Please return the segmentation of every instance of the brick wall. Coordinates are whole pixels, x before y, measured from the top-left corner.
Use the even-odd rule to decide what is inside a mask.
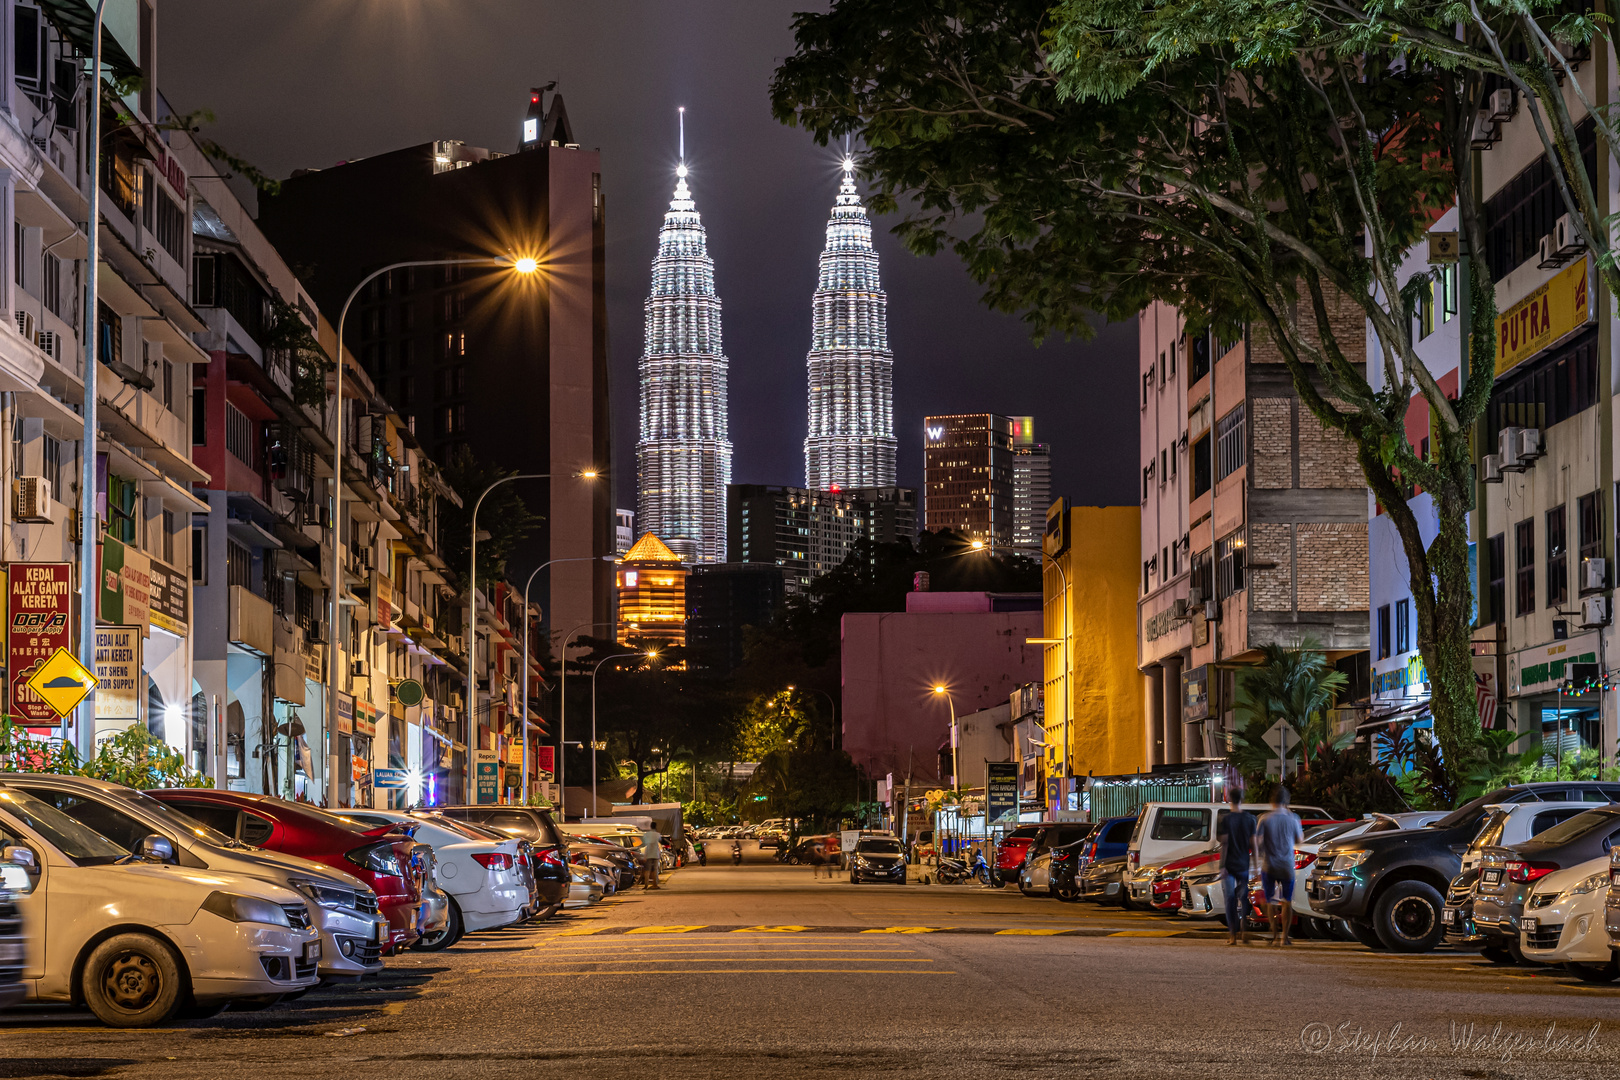
[[[1253,487],[1267,489],[1284,489],[1292,487],[1293,436],[1292,431],[1293,398],[1257,398],[1252,401],[1251,423]]]
[[[1366,611],[1369,601],[1368,527],[1365,522],[1350,523],[1309,523],[1296,525],[1295,547],[1298,569],[1298,608],[1302,611]]]
[[[1365,477],[1357,461],[1353,442],[1340,432],[1326,427],[1306,408],[1301,405],[1299,421],[1299,487],[1306,488],[1357,489],[1366,487]],[[1333,402],[1341,407],[1343,403]]]
[[[1365,363],[1366,320],[1365,314],[1359,305],[1329,285],[1323,284],[1330,326],[1339,348],[1351,363]],[[1257,363],[1282,363],[1282,355],[1270,339],[1269,329],[1257,321],[1251,328],[1252,358]],[[1299,305],[1299,319],[1302,335],[1307,342],[1316,342],[1318,338],[1316,322],[1308,296],[1302,296]]]
[[[1246,576],[1253,610],[1267,612],[1288,612],[1293,608],[1293,576],[1292,525],[1288,523],[1251,523],[1248,528],[1247,562],[1251,564],[1276,563],[1273,569],[1251,569]]]

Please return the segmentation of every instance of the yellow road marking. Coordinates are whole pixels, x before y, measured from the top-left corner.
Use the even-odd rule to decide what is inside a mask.
[[[630,934],[670,934],[687,933],[699,930],[705,929],[707,924],[698,924],[700,925],[648,926],[631,928],[625,933]]]
[[[630,971],[550,970],[543,973],[547,976],[570,975],[589,976],[593,975],[624,976],[675,974],[685,975],[698,974],[752,975],[757,974],[809,974],[813,973],[911,975],[958,975],[955,971],[888,969],[856,969],[840,968],[818,969],[804,968],[784,969],[702,969],[679,968],[664,970]],[[527,976],[511,975],[490,976],[494,978],[505,978],[536,977],[532,974]]]
[[[773,960],[780,962],[789,958],[777,955],[768,958],[740,957],[729,959],[725,957],[711,956],[684,958],[677,957],[665,959],[651,958],[632,958],[595,960],[590,962],[605,964],[648,964],[689,963],[701,961],[739,963],[758,963]],[[937,961],[923,958],[902,958],[890,959],[867,956],[856,953],[851,954],[867,962],[904,963],[932,963]],[[576,962],[579,958],[571,957],[557,962]]]
[[[997,930],[994,936],[1011,935],[1042,936],[1048,936],[1067,932],[1064,928],[1041,929],[1015,929]]]
[[[1131,937],[1144,937],[1148,938],[1163,937],[1173,937],[1183,932],[1179,930],[1128,930],[1112,932],[1105,936],[1112,938]]]
[[[806,932],[812,928],[801,925],[782,925],[780,926],[757,926],[742,928],[730,932],[735,933],[793,933]]]
[[[557,938],[593,935],[607,929],[607,927],[583,927],[560,931],[550,935],[550,938]],[[536,944],[536,948],[542,947]]]
[[[917,934],[932,933],[942,930],[953,929],[948,927],[910,926],[897,926],[893,927],[873,928],[858,931],[863,934]]]

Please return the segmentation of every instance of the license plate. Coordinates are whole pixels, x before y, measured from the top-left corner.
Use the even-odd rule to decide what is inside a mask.
[[[1494,885],[1500,883],[1502,879],[1502,871],[1497,869],[1483,871],[1482,879],[1485,883]]]
[[[1306,892],[1307,896],[1314,898],[1318,895],[1318,888],[1315,883],[1308,881],[1306,885]]]
[[[1538,927],[1538,917],[1524,917],[1520,919],[1520,925],[1521,929],[1532,933],[1536,931]]]
[[[1457,911],[1449,908],[1442,911],[1442,923],[1449,926],[1455,924]]]
[[[25,944],[21,941],[0,941],[0,964],[12,965],[24,963],[26,957],[26,951]]]
[[[303,960],[307,962],[312,961],[318,961],[321,955],[321,944],[319,940],[305,943]]]

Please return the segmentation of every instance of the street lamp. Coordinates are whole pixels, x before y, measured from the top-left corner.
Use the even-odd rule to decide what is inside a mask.
[[[636,652],[613,654],[602,659],[595,666],[592,673],[591,734],[592,764],[591,773],[591,789],[592,803],[591,808],[594,815],[597,795],[597,772],[595,755],[597,751],[597,674],[603,665],[611,661],[644,655],[650,659],[655,659],[657,655],[656,651],[649,651],[643,654]]]
[[[950,709],[950,722],[952,765],[952,790],[959,789],[958,736],[957,720],[954,710],[954,700],[947,686],[941,684],[933,686],[933,694],[938,695],[943,695],[947,701]]]
[[[331,584],[327,703],[327,736],[328,784],[326,806],[336,807],[339,767],[337,742],[338,714],[337,698],[339,681],[338,648],[340,599],[344,590],[342,559],[343,548],[341,507],[343,491],[344,428],[343,421],[344,329],[347,313],[362,289],[381,275],[401,268],[467,265],[506,266],[524,275],[538,271],[538,261],[531,257],[478,257],[429,260],[408,260],[388,264],[367,275],[353,288],[342,306],[336,328],[336,357],[334,387],[335,420],[331,509],[332,533],[332,577]],[[471,660],[474,637],[469,637],[469,695],[471,688]],[[475,524],[473,573],[476,574],[476,528]],[[472,769],[471,740],[469,736],[469,776]],[[94,488],[93,472],[90,484]]]
[[[563,820],[566,820],[565,775],[566,687],[567,659],[566,652],[569,640],[580,630],[595,627],[616,625],[611,622],[584,622],[570,629],[563,639],[559,652],[560,669],[560,699],[557,768],[558,788]]]
[[[830,693],[824,690],[812,687],[806,687],[807,691],[814,694],[819,694],[828,700],[834,725],[834,740],[836,743],[837,725],[837,710],[836,703]],[[788,692],[797,692],[796,685],[790,684],[785,687]]]

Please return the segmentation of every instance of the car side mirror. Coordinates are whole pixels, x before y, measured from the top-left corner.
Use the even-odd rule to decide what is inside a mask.
[[[38,862],[34,852],[30,848],[19,846],[7,846],[0,850],[0,863],[10,863],[21,867],[31,876],[37,876],[39,872]]]
[[[166,863],[174,861],[175,851],[172,841],[165,837],[158,834],[149,834],[142,838],[138,845],[137,854],[142,859],[153,862]]]

